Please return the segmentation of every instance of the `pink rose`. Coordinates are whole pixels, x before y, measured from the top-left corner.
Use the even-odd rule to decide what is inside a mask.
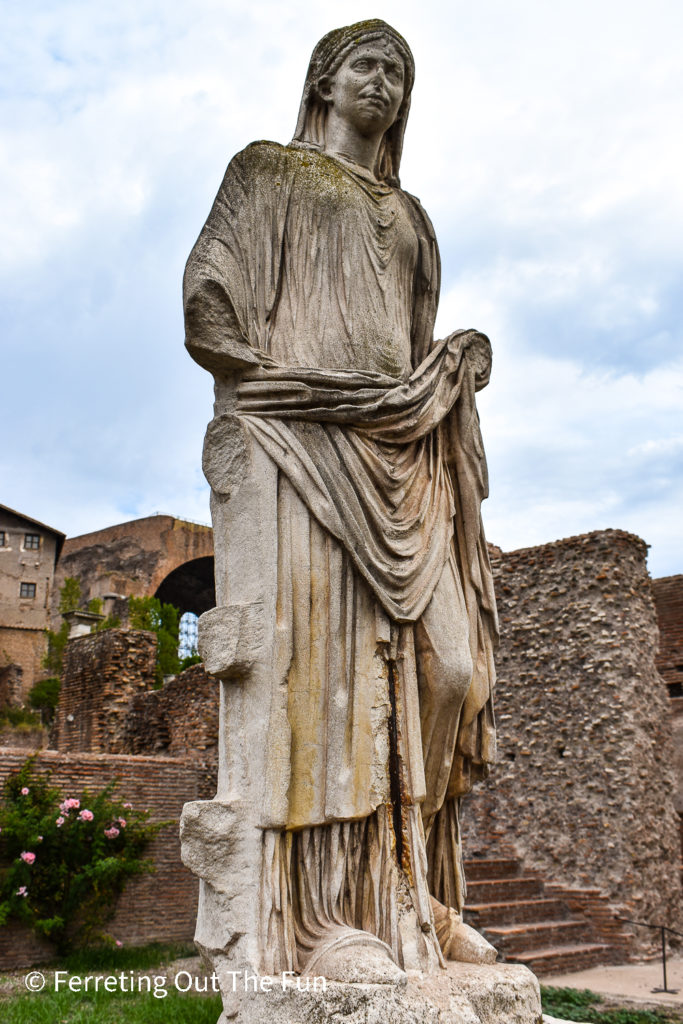
[[[59,805],[61,813],[68,813],[72,809],[80,809],[80,800],[72,798],[67,798]]]
[[[27,887],[22,885],[19,888],[16,892],[16,895],[20,896],[25,897],[29,894],[28,893]]]
[[[127,802],[123,804],[123,808],[127,810],[132,810],[133,805],[131,803]]]
[[[78,816],[78,820],[86,822],[92,821],[94,818],[93,812],[87,809],[83,809]]]
[[[57,827],[61,827],[64,823],[65,822],[65,818],[61,815],[56,819],[56,823]]]
[[[22,787],[21,791],[21,795],[25,796],[29,794],[29,788],[27,787]]]
[[[123,943],[119,940],[115,940],[115,944],[117,948],[121,948],[123,945]]]
[[[109,839],[113,839],[119,836],[120,832],[118,828],[113,826],[108,829],[104,829],[104,835]]]
[[[120,818],[118,818],[119,826],[120,824],[121,828],[125,828],[127,823],[126,819]]]
[[[36,858],[35,853],[31,852],[25,852],[27,851],[21,853],[21,858],[26,864],[31,865],[33,864]]]

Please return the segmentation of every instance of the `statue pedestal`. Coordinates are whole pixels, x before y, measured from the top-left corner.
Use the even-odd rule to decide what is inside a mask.
[[[542,1016],[538,980],[525,966],[507,964],[481,965],[449,963],[448,967],[435,974],[408,977],[407,983],[400,985],[369,985],[326,982],[324,989],[322,979],[289,977],[257,980],[265,983],[265,990],[254,991],[256,979],[238,972],[220,978],[226,1009],[218,1024],[237,1021],[241,1024],[364,1024],[389,1021],[393,1024],[541,1024]]]

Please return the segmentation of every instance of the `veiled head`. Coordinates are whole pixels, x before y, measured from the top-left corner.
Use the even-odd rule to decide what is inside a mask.
[[[387,43],[403,63],[403,95],[395,119],[385,132],[380,146],[375,174],[379,178],[397,186],[403,140],[410,104],[410,97],[414,79],[414,60],[408,45],[401,35],[384,21],[373,19],[335,30],[324,36],[314,49],[306,77],[297,126],[293,141],[300,144],[322,149],[325,142],[325,127],[328,105],[323,95],[325,86],[354,51],[371,43]]]

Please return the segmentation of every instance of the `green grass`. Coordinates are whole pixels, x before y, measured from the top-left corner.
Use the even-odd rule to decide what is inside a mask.
[[[197,955],[193,945],[152,943],[145,946],[115,948],[103,947],[79,951],[52,963],[28,970],[20,978],[38,970],[46,980],[45,988],[39,994],[25,991],[21,980],[12,994],[0,992],[0,1021],[4,1024],[170,1024],[216,1024],[222,1009],[220,995],[212,993],[211,981],[207,983],[208,995],[177,991],[173,978],[181,966],[172,963],[178,959]],[[113,975],[118,981],[115,991],[94,990],[90,981],[90,991],[71,991],[62,984],[55,992],[55,974],[58,970],[66,972],[67,978],[85,978],[91,975]],[[150,991],[145,980],[137,981],[136,972],[151,972]],[[154,968],[165,966],[159,972],[156,987],[154,981]],[[188,979],[183,975],[180,984],[184,989]],[[204,979],[199,979],[198,988],[203,991]],[[122,991],[125,986],[133,991]]]
[[[77,993],[47,990],[37,995],[26,994],[0,1003],[0,1015],[4,1024],[170,1024],[216,1024],[222,1009],[220,995],[194,996],[178,993],[169,981],[165,998],[156,998],[150,993]]]
[[[157,942],[143,946],[114,948],[115,947],[98,947],[76,951],[66,956],[54,965],[66,970],[71,974],[83,974],[95,971],[127,971],[132,970],[143,971],[180,958],[196,956],[197,952],[193,944],[165,944]]]
[[[553,988],[541,986],[543,1011],[549,1015],[564,1020],[586,1022],[586,1024],[673,1024],[679,1024],[683,1020],[676,1009],[652,1011],[615,1008],[600,1008],[602,997],[588,990],[577,990],[570,988]]]

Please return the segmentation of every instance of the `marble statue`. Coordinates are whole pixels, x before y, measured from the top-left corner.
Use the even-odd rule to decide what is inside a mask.
[[[414,59],[404,38],[376,19],[331,32],[314,48],[292,143],[255,142],[233,158],[186,268],[184,294],[187,351],[215,378],[215,416],[207,430],[203,465],[211,490],[218,606],[200,619],[200,649],[208,669],[221,680],[221,736],[217,800],[187,806],[183,818],[184,859],[202,878],[197,941],[220,975],[235,969],[354,982],[397,983],[408,971],[439,972],[448,958],[486,964],[496,958],[494,949],[461,921],[464,893],[458,814],[461,799],[494,761],[493,654],[497,625],[492,579],[480,513],[488,482],[474,394],[489,382],[490,341],[476,330],[459,330],[437,341],[433,333],[439,293],[440,259],[433,228],[419,201],[400,187],[399,169],[414,77]]]

